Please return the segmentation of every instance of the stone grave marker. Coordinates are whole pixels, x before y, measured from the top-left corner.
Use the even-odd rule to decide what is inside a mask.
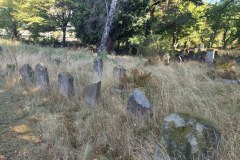
[[[128,111],[136,115],[142,115],[147,113],[148,114],[152,114],[152,106],[149,101],[146,97],[144,92],[138,89],[135,89],[130,95],[129,97],[127,109]]]
[[[93,107],[96,106],[98,100],[100,96],[101,88],[101,81],[98,81],[94,83],[89,85],[88,86],[84,88],[84,91],[85,103]]]
[[[35,83],[36,87],[38,87],[41,91],[46,92],[50,91],[49,90],[49,77],[47,68],[42,65],[43,64],[37,64],[35,68],[34,76],[35,78]]]
[[[19,69],[21,70],[19,70],[22,77],[22,83],[25,85],[32,85],[34,81],[34,72],[30,65],[28,64],[24,64],[22,68]]]
[[[213,63],[215,55],[215,51],[213,50],[208,50],[206,54],[206,63],[211,64]]]
[[[58,77],[58,82],[59,90],[62,95],[67,98],[70,98],[74,96],[75,95],[74,84],[74,80],[73,75],[72,77],[69,73],[65,73],[63,72],[59,74]]]

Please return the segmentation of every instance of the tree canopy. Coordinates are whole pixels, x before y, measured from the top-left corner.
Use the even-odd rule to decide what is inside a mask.
[[[161,49],[173,49],[191,47],[195,47],[199,45],[204,45],[208,47],[220,47],[224,49],[231,47],[239,47],[240,39],[240,0],[222,0],[216,3],[210,3],[199,0],[118,0],[107,42],[107,49],[110,53],[113,50],[119,51],[123,50],[128,51],[135,47],[157,47]],[[0,0],[0,28],[5,30],[8,36],[12,38],[21,38],[21,30],[27,30],[31,33],[32,41],[39,37],[41,33],[62,31],[62,45],[65,46],[66,40],[67,29],[70,25],[75,28],[74,32],[79,41],[83,45],[99,45],[106,21],[107,16],[110,9],[111,0]]]

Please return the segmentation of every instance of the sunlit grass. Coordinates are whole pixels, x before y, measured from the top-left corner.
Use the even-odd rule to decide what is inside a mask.
[[[221,78],[212,79],[207,76],[207,72],[211,71],[211,66],[194,62],[180,64],[174,63],[166,67],[163,63],[144,66],[146,60],[143,58],[126,56],[121,57],[109,55],[104,62],[104,71],[102,81],[102,85],[101,98],[96,108],[90,108],[84,105],[83,93],[84,87],[94,81],[93,72],[93,60],[96,55],[87,50],[76,51],[64,49],[44,48],[36,46],[26,45],[0,40],[0,44],[6,45],[7,50],[4,51],[5,58],[0,62],[2,72],[6,64],[15,64],[15,60],[13,50],[17,58],[18,70],[23,64],[28,63],[34,68],[36,64],[41,62],[48,68],[50,81],[50,94],[42,94],[35,88],[30,88],[26,90],[21,85],[20,81],[15,81],[9,77],[5,83],[5,89],[1,88],[0,96],[5,95],[4,99],[0,97],[4,110],[0,111],[0,115],[12,118],[5,118],[4,123],[11,124],[11,131],[19,135],[15,137],[10,136],[9,141],[3,143],[9,144],[12,148],[4,149],[4,154],[0,149],[0,154],[5,155],[6,151],[19,149],[14,138],[25,141],[23,143],[35,143],[34,147],[24,144],[28,149],[23,158],[30,159],[70,159],[110,159],[152,159],[157,146],[161,148],[162,155],[165,155],[165,159],[169,159],[164,149],[158,146],[160,139],[160,128],[164,116],[173,112],[182,112],[205,118],[213,123],[222,134],[222,139],[217,160],[234,160],[240,158],[239,150],[240,138],[239,134],[240,128],[240,86],[236,84],[235,85],[225,84]],[[147,96],[154,107],[154,113],[152,118],[147,119],[135,117],[126,111],[126,106],[131,87],[127,93],[113,95],[110,91],[111,87],[116,85],[112,75],[114,66],[122,66],[128,70],[135,68],[142,72],[147,72],[151,73],[152,79],[140,89],[145,91]],[[72,100],[65,99],[58,93],[57,74],[62,71],[66,71],[73,75],[75,85],[76,95]],[[63,62],[58,66],[50,61],[50,58],[59,58]],[[27,106],[23,113],[17,111],[19,106]],[[17,70],[14,74],[16,79],[21,79]],[[14,121],[11,119],[18,116],[22,116]],[[235,69],[239,72],[239,66]],[[19,123],[23,121],[29,123]],[[0,130],[5,127],[1,126]],[[20,101],[16,96],[19,96]]]

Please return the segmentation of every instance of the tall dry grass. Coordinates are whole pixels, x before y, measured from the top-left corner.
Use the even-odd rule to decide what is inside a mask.
[[[226,84],[220,79],[213,80],[207,77],[207,72],[212,68],[204,64],[200,64],[192,62],[182,64],[172,63],[169,67],[162,64],[145,66],[143,58],[125,56],[121,57],[115,56],[108,56],[104,61],[104,70],[102,80],[101,98],[96,108],[90,108],[84,104],[83,93],[83,88],[94,80],[92,69],[94,54],[89,51],[84,49],[77,51],[65,49],[42,48],[37,46],[25,45],[15,42],[1,40],[0,43],[4,48],[4,58],[1,62],[1,72],[4,72],[4,65],[13,63],[18,65],[18,70],[24,63],[28,63],[33,67],[38,63],[42,63],[48,68],[50,79],[51,92],[47,95],[32,91],[26,91],[20,86],[20,76],[17,70],[14,76],[16,80],[11,84],[10,78],[5,84],[11,86],[7,88],[15,94],[17,92],[19,96],[25,96],[29,107],[27,111],[28,116],[26,118],[30,125],[35,135],[40,139],[37,143],[26,145],[26,149],[24,154],[17,154],[12,158],[27,159],[70,159],[89,160],[98,159],[105,160],[120,159],[124,160],[137,159],[141,160],[154,159],[154,155],[157,147],[159,147],[166,160],[169,159],[163,148],[159,144],[161,134],[160,129],[164,116],[173,112],[180,112],[189,113],[195,116],[204,118],[211,122],[218,128],[222,135],[222,139],[217,159],[222,160],[235,160],[240,159],[240,85],[234,85]],[[127,69],[136,68],[141,71],[151,72],[152,78],[149,83],[142,87],[154,107],[154,112],[153,117],[146,119],[147,118],[136,117],[126,112],[126,108],[129,92],[118,95],[111,94],[110,87],[116,85],[112,75],[113,66],[122,66]],[[58,73],[64,71],[70,72],[75,77],[75,84],[76,96],[71,100],[65,99],[59,94],[57,86],[57,77]],[[63,62],[58,66],[50,62],[50,58],[60,58]]]

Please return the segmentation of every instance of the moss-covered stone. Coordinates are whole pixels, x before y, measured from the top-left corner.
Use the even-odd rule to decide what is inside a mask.
[[[181,160],[181,159],[194,160],[192,159],[203,160],[207,159],[211,160],[215,159],[216,151],[220,138],[220,133],[207,121],[203,119],[194,117],[188,114],[177,113],[173,113],[165,117],[163,125],[161,129],[161,142],[165,147],[170,157]]]

